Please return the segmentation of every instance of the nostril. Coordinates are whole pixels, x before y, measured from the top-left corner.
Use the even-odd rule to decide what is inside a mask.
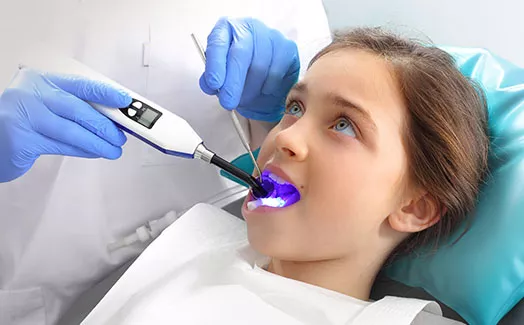
[[[285,153],[290,156],[292,157],[295,156],[295,153],[291,150],[287,148],[283,148],[284,153]]]

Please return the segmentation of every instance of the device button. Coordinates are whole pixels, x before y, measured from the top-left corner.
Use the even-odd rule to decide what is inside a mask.
[[[141,109],[143,105],[142,104],[141,102],[136,101],[131,105],[134,107],[138,109]]]
[[[132,117],[136,115],[137,113],[137,111],[133,108],[128,108],[127,112],[130,117]]]

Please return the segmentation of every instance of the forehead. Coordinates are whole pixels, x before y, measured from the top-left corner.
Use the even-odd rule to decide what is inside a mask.
[[[362,100],[372,103],[377,102],[385,102],[398,104],[402,105],[402,99],[392,67],[386,60],[374,54],[363,50],[344,49],[334,51],[326,54],[317,60],[309,69],[305,76],[304,80],[309,84],[320,91],[330,91],[357,97]]]
[[[320,99],[323,94],[332,93],[345,97],[367,110],[378,127],[381,133],[388,130],[392,130],[391,124],[395,125],[397,132],[404,121],[406,111],[402,95],[399,89],[397,80],[393,71],[391,64],[379,56],[363,50],[343,49],[328,53],[318,59],[308,70],[303,80],[312,96],[318,95]]]

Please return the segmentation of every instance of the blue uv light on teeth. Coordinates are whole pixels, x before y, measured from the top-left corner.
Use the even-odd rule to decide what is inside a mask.
[[[259,180],[263,188],[269,193],[264,197],[255,197],[256,200],[247,203],[248,210],[253,210],[260,206],[264,206],[280,208],[286,207],[292,205],[300,200],[300,194],[297,188],[292,184],[281,179],[267,170],[265,170],[260,177]]]

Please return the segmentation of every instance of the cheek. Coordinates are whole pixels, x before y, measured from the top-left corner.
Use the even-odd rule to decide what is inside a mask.
[[[365,208],[373,198],[369,196],[368,184],[372,183],[365,169],[367,165],[362,157],[358,157],[354,154],[352,159],[346,159],[340,155],[328,155],[324,154],[324,159],[318,162],[316,170],[309,173],[309,179],[307,191],[306,213],[310,215],[317,224],[318,228],[331,231],[338,231],[335,229],[342,229],[347,232],[347,228],[354,226],[357,221],[364,218],[361,215],[365,214]]]
[[[374,238],[381,221],[377,216],[375,198],[372,191],[367,188],[370,183],[365,174],[358,171],[363,169],[362,165],[355,161],[345,166],[335,163],[321,173],[310,173],[306,197],[301,208],[302,224],[296,228],[295,232],[299,229],[307,233],[307,240],[303,245],[308,248],[309,254],[322,258],[331,258],[345,255],[349,250],[360,249],[367,246]]]
[[[274,153],[276,148],[275,142],[275,138],[277,131],[278,126],[274,128],[269,132],[261,146],[259,154],[257,159],[257,163],[261,166],[261,169],[265,164],[271,157]]]
[[[371,226],[380,223],[391,211],[391,203],[395,190],[394,181],[398,176],[398,172],[381,159],[377,159],[376,155],[360,150],[352,150],[352,152],[345,155],[324,155],[325,159],[318,163],[319,171],[310,173],[310,182],[308,186],[308,200],[307,209],[315,215],[320,215],[322,220],[328,218],[338,226],[345,223],[346,227],[359,225],[365,227],[367,223]]]

